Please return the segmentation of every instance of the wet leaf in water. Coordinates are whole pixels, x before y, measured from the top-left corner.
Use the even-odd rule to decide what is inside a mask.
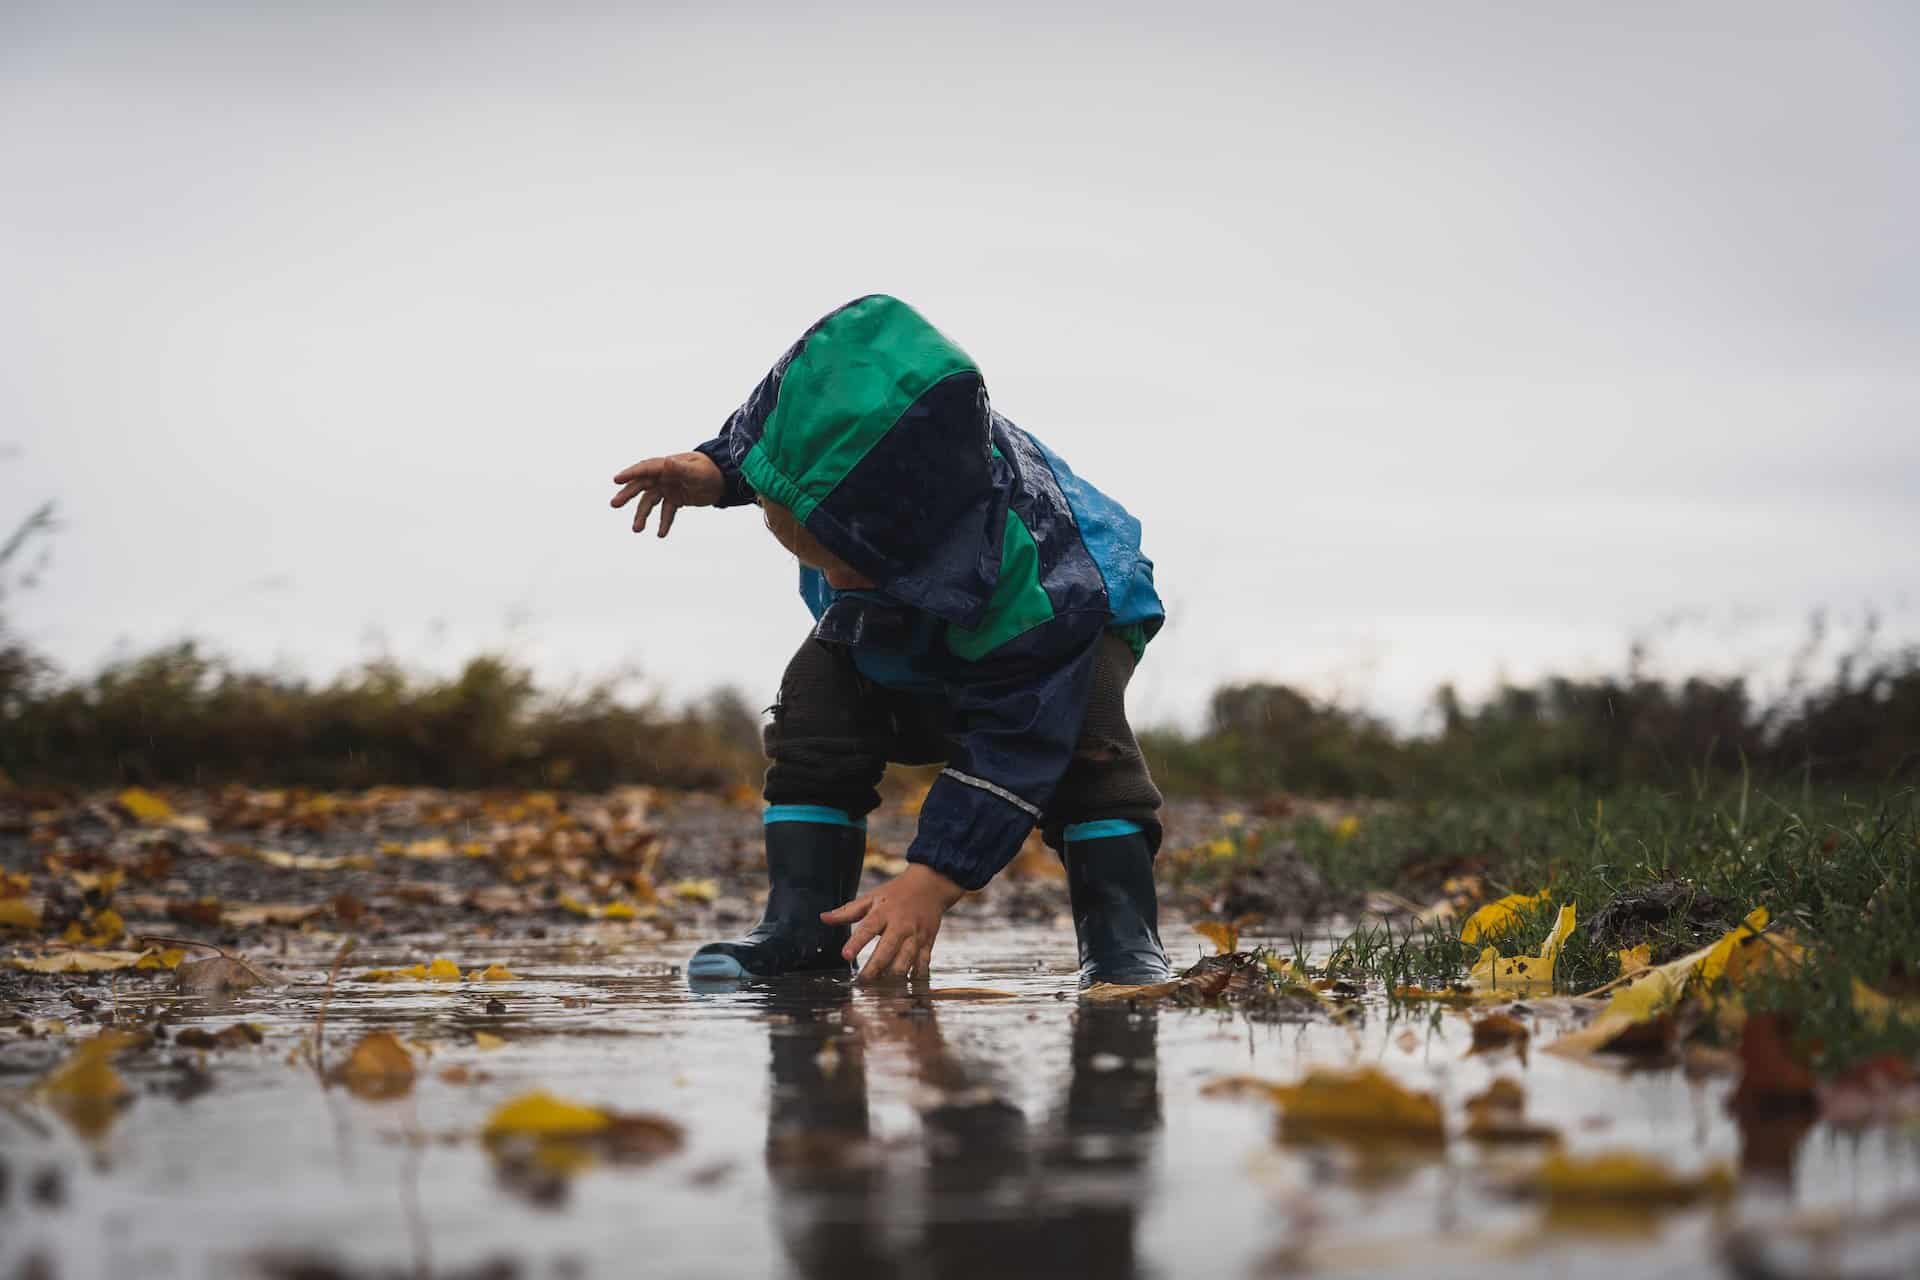
[[[1375,1067],[1352,1070],[1315,1069],[1297,1084],[1285,1085],[1247,1077],[1232,1077],[1210,1083],[1202,1092],[1210,1096],[1253,1094],[1266,1097],[1282,1109],[1285,1136],[1440,1144],[1445,1142],[1445,1128],[1440,1105],[1430,1093],[1409,1090]]]
[[[150,952],[127,951],[94,951],[73,950],[57,952],[37,957],[14,957],[11,962],[16,968],[30,972],[46,974],[105,972],[134,968]]]
[[[1518,1019],[1506,1013],[1492,1013],[1473,1022],[1469,1056],[1509,1048],[1516,1049],[1524,1064],[1530,1033],[1528,1027]]]
[[[543,1091],[533,1091],[516,1096],[496,1109],[483,1130],[483,1136],[489,1138],[519,1137],[550,1138],[582,1137],[600,1132],[611,1124],[611,1116],[602,1110],[561,1099]]]
[[[433,982],[459,982],[462,977],[458,965],[449,959],[440,956],[428,964],[417,964],[403,968],[369,970],[360,976],[359,981],[368,982],[428,981]]]
[[[1536,894],[1511,894],[1479,908],[1463,923],[1460,932],[1461,941],[1467,943],[1490,942],[1525,923],[1524,912],[1536,905],[1546,903],[1551,897],[1551,890],[1543,890]]]
[[[378,1031],[368,1033],[357,1043],[348,1058],[334,1073],[334,1079],[356,1096],[368,1100],[385,1100],[403,1096],[411,1090],[416,1074],[412,1057],[402,1042],[390,1032]]]
[[[1531,1123],[1524,1118],[1526,1096],[1524,1087],[1505,1076],[1491,1082],[1487,1090],[1467,1100],[1465,1107],[1468,1117],[1467,1136],[1481,1142],[1505,1144],[1557,1142],[1560,1134],[1550,1127]]]
[[[483,1031],[475,1031],[473,1035],[475,1047],[482,1050],[496,1050],[503,1047],[508,1043],[505,1039],[497,1035]]]
[[[40,909],[23,897],[0,897],[0,926],[32,930],[40,927],[42,919]]]
[[[1560,1203],[1616,1204],[1644,1207],[1685,1205],[1729,1196],[1734,1188],[1734,1173],[1724,1165],[1716,1164],[1695,1175],[1677,1174],[1656,1158],[1630,1152],[1614,1152],[1591,1155],[1551,1154],[1534,1174],[1513,1186],[1515,1190]]]
[[[1568,905],[1561,908],[1551,931],[1536,956],[1504,957],[1493,946],[1486,947],[1473,967],[1472,978],[1478,987],[1508,994],[1549,994],[1552,990],[1555,967],[1560,948],[1576,926],[1575,907]]]
[[[1018,993],[1010,991],[980,987],[931,988],[926,994],[928,998],[936,1000],[993,1000],[1018,998]]]
[[[518,975],[502,964],[492,963],[483,969],[473,970],[467,974],[467,982],[507,982],[520,980]]]
[[[252,1024],[236,1023],[217,1033],[210,1033],[202,1028],[192,1027],[181,1030],[174,1036],[174,1042],[177,1046],[190,1049],[213,1050],[237,1049],[260,1044],[264,1038],[262,1029]]]
[[[1802,1053],[1794,1043],[1792,1022],[1779,1013],[1755,1014],[1746,1019],[1738,1051],[1742,1066],[1740,1082],[1728,1105],[1735,1110],[1769,1110],[1810,1105],[1814,1091],[1814,1079]]]
[[[260,986],[276,985],[281,982],[278,976],[255,966],[240,957],[221,955],[182,963],[174,970],[176,987],[179,991],[196,994],[217,994],[246,991]]]
[[[138,1036],[108,1029],[81,1045],[40,1083],[36,1092],[83,1138],[96,1139],[107,1133],[130,1092],[110,1061],[139,1040]]]

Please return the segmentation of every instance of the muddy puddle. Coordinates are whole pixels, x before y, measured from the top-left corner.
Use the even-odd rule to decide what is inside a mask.
[[[1727,1109],[1728,1078],[1690,1079],[1677,1068],[1628,1075],[1512,1048],[1470,1055],[1470,1023],[1451,1011],[1396,1018],[1370,998],[1349,1021],[1256,1022],[1218,1011],[1083,1005],[1073,997],[1070,929],[957,923],[942,936],[937,989],[984,988],[998,993],[914,998],[813,981],[771,989],[692,991],[677,970],[691,944],[592,940],[463,943],[457,935],[390,941],[351,958],[325,1016],[327,1059],[337,1063],[365,1032],[385,1029],[413,1045],[420,1075],[405,1095],[379,1102],[321,1086],[299,1055],[324,998],[325,958],[289,955],[282,966],[295,985],[213,1001],[171,994],[163,980],[102,982],[88,992],[130,1014],[167,1006],[175,1049],[123,1065],[134,1098],[91,1143],[23,1091],[89,1027],[9,1051],[11,1102],[0,1111],[0,1276],[514,1275],[863,1276],[1507,1275],[1900,1274],[1917,1249],[1911,1223],[1870,1236],[1819,1229],[1920,1198],[1920,1138],[1896,1128],[1846,1133],[1798,1119],[1743,1131]],[[1463,1106],[1501,1077],[1522,1086],[1528,1124],[1555,1131],[1570,1154],[1629,1150],[1654,1156],[1682,1182],[1724,1165],[1734,1179],[1728,1195],[1635,1195],[1575,1211],[1529,1192],[1542,1148],[1461,1137]],[[1417,1143],[1282,1131],[1269,1099],[1218,1087],[1237,1075],[1291,1083],[1318,1067],[1373,1067],[1442,1104],[1448,1133]],[[668,1138],[622,1154],[512,1150],[478,1137],[505,1101],[535,1090],[614,1112],[662,1117]],[[503,983],[364,983],[348,977],[440,954],[471,970],[497,961],[521,977]],[[262,1029],[261,1044],[202,1051],[176,1048],[182,1029],[218,1031],[242,1021]],[[1557,1032],[1551,1008],[1521,1014],[1538,1046]]]

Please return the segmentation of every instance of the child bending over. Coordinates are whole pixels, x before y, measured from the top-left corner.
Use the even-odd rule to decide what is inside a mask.
[[[992,407],[974,361],[904,302],[874,294],[834,310],[792,345],[713,439],[686,453],[644,460],[616,474],[615,508],[637,497],[634,532],[658,509],[658,536],[666,537],[680,507],[759,505],[770,532],[800,563],[800,591],[816,621],[787,666],[766,735],[765,838],[770,892],[762,922],[742,940],[703,945],[688,966],[690,978],[770,978],[799,972],[846,971],[869,942],[875,944],[860,979],[926,975],[945,910],[1007,866],[1035,824],[1065,862],[1084,982],[1161,982],[1170,971],[1158,934],[1153,870],[1161,800],[1124,713],[1124,691],[1137,661],[1164,617],[1136,519]],[[904,874],[859,894],[868,816],[887,762],[945,765],[926,796]]]

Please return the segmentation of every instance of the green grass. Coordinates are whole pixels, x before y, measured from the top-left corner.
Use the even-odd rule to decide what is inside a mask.
[[[1620,973],[1615,948],[1590,938],[1586,926],[1617,895],[1676,880],[1714,897],[1733,921],[1764,905],[1777,929],[1806,943],[1805,962],[1788,978],[1760,983],[1746,994],[1750,1008],[1788,1012],[1823,1067],[1833,1070],[1880,1052],[1920,1053],[1920,1025],[1895,1021],[1877,1027],[1854,1011],[1850,995],[1854,979],[1893,996],[1920,996],[1920,795],[1910,789],[1872,791],[1757,787],[1737,779],[1672,791],[1641,787],[1599,794],[1570,787],[1536,795],[1482,796],[1378,806],[1345,828],[1310,817],[1227,833],[1232,855],[1194,857],[1186,874],[1207,879],[1228,876],[1282,849],[1298,853],[1338,892],[1386,887],[1423,904],[1471,878],[1482,884],[1479,899],[1550,889],[1552,897],[1498,940],[1506,955],[1538,948],[1561,905],[1574,905],[1580,925],[1562,950],[1555,977],[1560,992],[1590,991]],[[1365,919],[1333,944],[1328,974],[1429,987],[1462,977],[1481,948],[1459,941],[1459,919],[1428,926]],[[1670,920],[1647,934],[1656,963],[1714,940],[1724,924]]]

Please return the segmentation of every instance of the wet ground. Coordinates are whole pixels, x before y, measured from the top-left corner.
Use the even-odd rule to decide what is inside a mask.
[[[149,882],[120,888],[133,936],[137,913],[225,893],[225,916],[201,935],[243,949],[275,981],[231,995],[192,994],[166,969],[51,978],[13,973],[0,993],[0,1276],[1163,1276],[1210,1275],[1908,1276],[1920,1270],[1920,1133],[1886,1125],[1846,1132],[1798,1113],[1734,1117],[1731,1077],[1670,1067],[1627,1074],[1538,1052],[1579,1017],[1560,999],[1511,1008],[1527,1039],[1475,1053],[1467,1015],[1422,1005],[1397,1017],[1370,991],[1337,1018],[1311,1007],[1291,1019],[1076,998],[1072,931],[1044,874],[958,916],[942,935],[931,992],[857,990],[829,980],[696,992],[678,970],[696,940],[750,915],[751,820],[696,805],[666,822],[669,849],[648,864],[664,905],[635,919],[584,919],[554,881],[608,889],[563,849],[517,908],[511,863],[401,851],[329,870],[185,847]],[[1371,1069],[1438,1102],[1439,1127],[1418,1132],[1362,1114],[1284,1126],[1269,1095],[1239,1082]],[[50,1103],[44,1082],[107,1024],[159,1035],[115,1060],[127,1096],[82,1116]],[[15,870],[103,849],[128,868],[156,837],[119,829],[90,844],[79,817],[56,839],[0,846]],[[1543,1171],[1550,1136],[1572,1157],[1627,1151],[1646,1158],[1615,1189],[1559,1186]],[[1518,1085],[1523,1118],[1489,1139],[1467,1137],[1469,1105],[1499,1079]],[[378,1031],[395,1035],[410,1077],[338,1078],[355,1046]],[[236,902],[332,902],[324,913],[267,931]],[[450,958],[467,980],[369,982],[366,973]],[[340,830],[304,842],[274,830],[272,843],[320,858],[361,838]],[[1183,962],[1211,949],[1171,918],[1167,938]],[[556,1101],[526,1108],[529,1092],[594,1109],[582,1135]],[[364,937],[329,992],[329,963],[351,933]],[[676,896],[673,878],[705,871],[721,883]]]
[[[1464,1018],[1265,1025],[1213,1012],[1082,1005],[1071,997],[1071,933],[1033,926],[962,929],[943,942],[941,987],[990,987],[1004,998],[876,994],[822,982],[713,993],[693,992],[673,969],[684,949],[593,938],[504,946],[424,938],[355,960],[404,963],[429,952],[510,965],[522,980],[498,984],[340,983],[325,1022],[333,1061],[365,1030],[397,1031],[423,1059],[419,1081],[403,1098],[369,1102],[287,1060],[310,1037],[325,988],[322,968],[290,965],[296,986],[209,1001],[120,984],[122,1008],[166,1006],[173,1030],[251,1022],[265,1032],[261,1045],[160,1057],[126,1072],[137,1097],[96,1144],[24,1109],[0,1116],[8,1181],[0,1275],[39,1257],[55,1276],[329,1275],[958,1275],[1537,1274],[1548,1262],[1562,1276],[1695,1275],[1722,1265],[1733,1230],[1820,1208],[1864,1212],[1920,1196],[1920,1158],[1913,1135],[1803,1130],[1762,1151],[1729,1117],[1723,1082],[1690,1083],[1679,1070],[1625,1077],[1539,1055],[1469,1055]],[[1683,1173],[1724,1162],[1742,1170],[1735,1199],[1667,1210],[1651,1203],[1574,1217],[1506,1191],[1539,1157],[1461,1140],[1421,1144],[1285,1141],[1265,1100],[1208,1094],[1208,1083],[1244,1073],[1291,1081],[1315,1066],[1362,1064],[1438,1096],[1451,1112],[1499,1075],[1525,1085],[1529,1119],[1559,1129],[1570,1149],[1652,1151]],[[533,1089],[678,1126],[678,1148],[582,1163],[516,1155],[477,1137],[502,1101]]]

